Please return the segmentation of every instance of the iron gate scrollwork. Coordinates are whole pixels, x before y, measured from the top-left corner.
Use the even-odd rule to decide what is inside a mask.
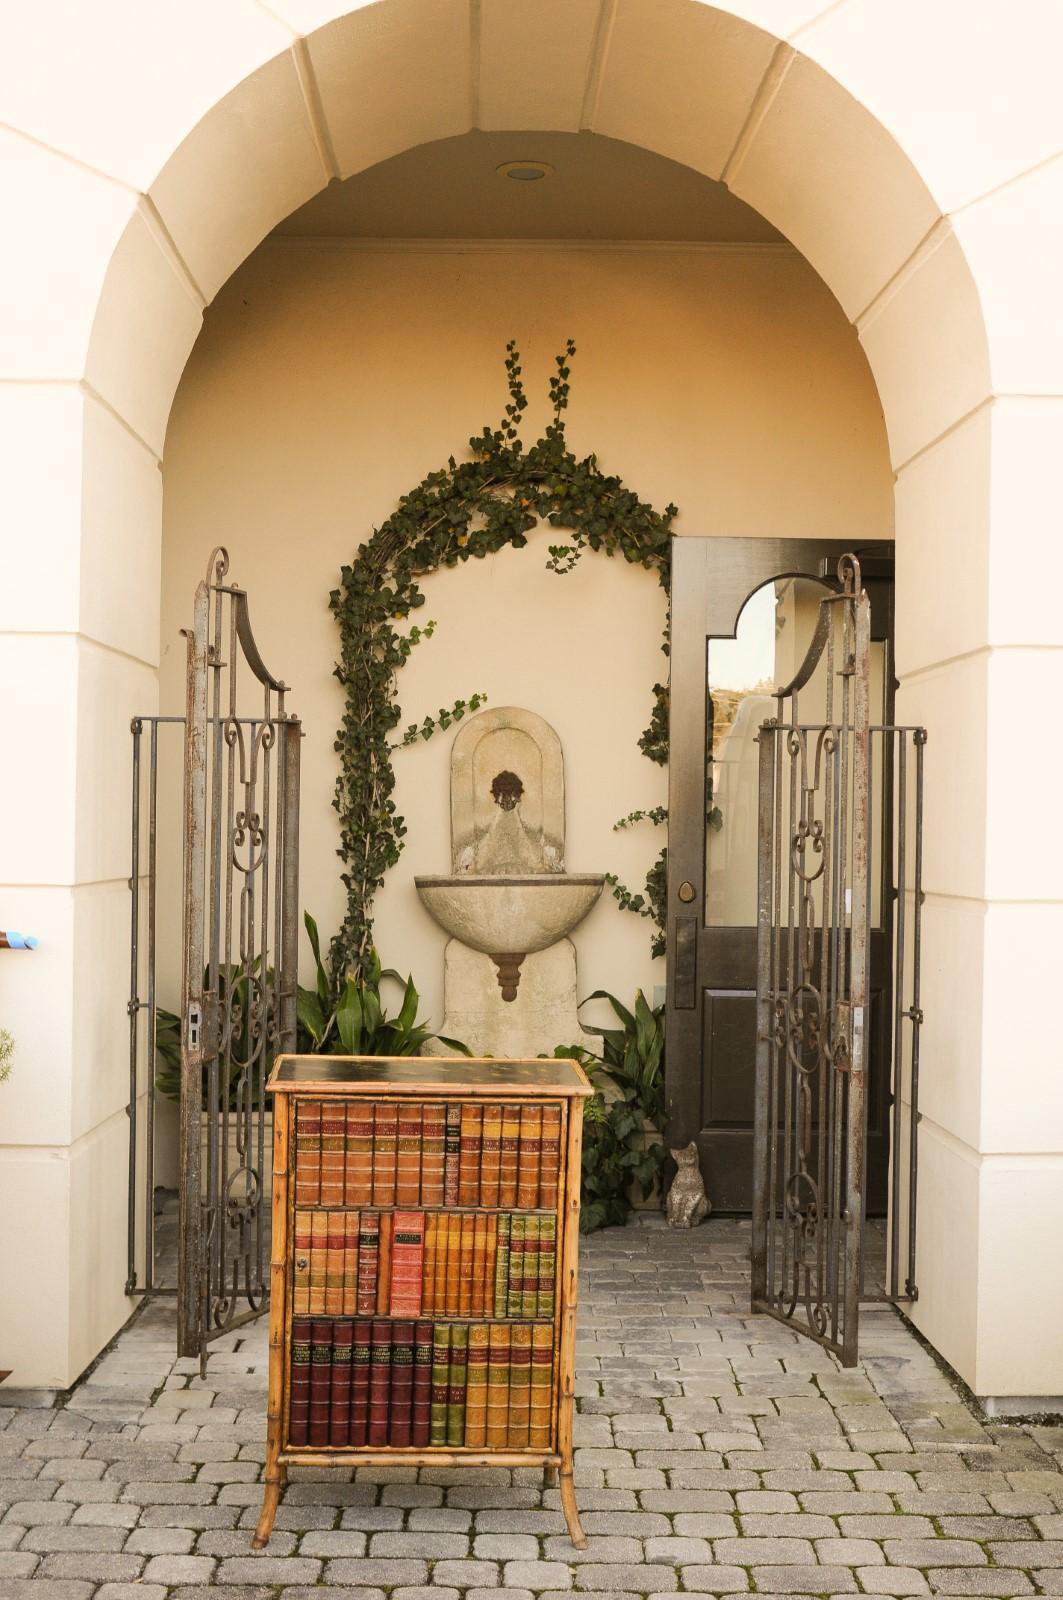
[[[183,913],[181,1032],[181,1106],[178,1271],[178,1353],[204,1356],[208,1340],[261,1310],[268,1296],[269,1163],[272,1145],[264,1085],[274,1055],[296,1047],[300,723],[285,710],[286,685],[268,671],[253,640],[246,591],[226,581],[229,555],[221,547],[212,553],[205,580],[196,591],[193,628],[186,633],[187,658],[183,816]],[[238,709],[247,693],[262,695],[249,716]]]
[[[866,1080],[869,1027],[869,955],[873,897],[891,932],[891,1235],[885,1294],[899,1299],[901,1233],[907,1234],[907,1297],[914,1297],[915,1201],[918,1113],[918,975],[924,730],[873,725],[870,707],[870,605],[854,555],[838,563],[838,589],[820,602],[812,642],[796,677],[776,694],[777,713],[759,733],[757,1042],[751,1307],[774,1315],[833,1350],[847,1366],[857,1360],[859,1305],[864,1291]],[[906,970],[905,926],[912,902],[914,963]],[[909,739],[914,749],[915,786],[909,784]],[[875,746],[881,751],[874,788]]]

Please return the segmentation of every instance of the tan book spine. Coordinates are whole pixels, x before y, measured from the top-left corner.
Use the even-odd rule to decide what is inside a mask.
[[[374,1122],[372,1172],[373,1206],[392,1206],[395,1202],[397,1158],[398,1121],[398,1108],[396,1104],[380,1102],[374,1105]]]
[[[293,1279],[293,1315],[307,1315],[310,1310],[310,1276],[312,1237],[312,1212],[309,1208],[295,1211],[293,1227],[294,1266]]]
[[[471,1316],[481,1317],[487,1314],[485,1303],[485,1284],[488,1220],[486,1213],[480,1212],[474,1216],[474,1229]]]
[[[540,1187],[542,1106],[526,1104],[521,1109],[519,1131],[517,1189],[517,1205],[532,1210],[538,1206]]]
[[[295,1191],[297,1204],[308,1206],[319,1205],[321,1198],[321,1102],[300,1099],[296,1103],[295,1115],[296,1131]]]
[[[421,1203],[426,1207],[443,1205],[445,1199],[444,1180],[446,1108],[444,1102],[427,1102],[423,1108],[422,1125],[421,1182]]]
[[[397,1128],[397,1153],[395,1202],[398,1207],[413,1208],[419,1206],[421,1193],[421,1154],[423,1115],[423,1105],[403,1103],[398,1107]]]
[[[460,1286],[458,1315],[464,1317],[472,1316],[472,1303],[474,1268],[475,1215],[466,1212],[461,1218],[460,1252],[459,1259]]]
[[[487,1441],[487,1398],[489,1343],[489,1326],[484,1323],[474,1323],[469,1330],[467,1369],[465,1435],[464,1442],[466,1447],[485,1448]]]
[[[372,1103],[356,1097],[348,1103],[346,1109],[346,1139],[345,1192],[347,1205],[359,1207],[372,1205],[373,1113]]]
[[[541,1151],[539,1206],[553,1211],[557,1208],[560,1167],[560,1146],[562,1111],[559,1103],[546,1103],[542,1109]]]
[[[333,1099],[322,1101],[321,1176],[321,1204],[328,1207],[343,1206],[345,1197],[344,1178],[346,1154],[346,1106],[342,1100]]]
[[[508,1438],[510,1351],[510,1325],[497,1322],[490,1325],[489,1338],[487,1406],[487,1447],[506,1449]]]
[[[459,1182],[458,1203],[463,1206],[475,1206],[479,1204],[482,1124],[482,1107],[474,1102],[466,1102],[461,1105],[459,1140]]]
[[[337,1210],[327,1212],[325,1297],[324,1310],[326,1315],[341,1316],[343,1309],[343,1285],[345,1238],[344,1212]]]
[[[462,1224],[460,1215],[451,1214],[448,1220],[447,1247],[445,1261],[445,1307],[447,1316],[459,1316],[460,1300],[460,1272],[461,1228]]]
[[[381,1212],[380,1217],[380,1228],[376,1309],[378,1317],[387,1317],[389,1308],[390,1295],[393,1219],[391,1212]]]
[[[482,1134],[482,1155],[480,1171],[480,1205],[487,1207],[499,1205],[502,1122],[502,1105],[490,1104],[483,1107]]]
[[[311,1215],[311,1239],[309,1295],[309,1309],[311,1315],[323,1315],[325,1311],[328,1241],[328,1212],[323,1209],[315,1209]]]
[[[517,1201],[517,1179],[519,1152],[520,1106],[509,1102],[503,1106],[500,1164],[499,1205],[503,1207],[513,1207]]]
[[[344,1243],[342,1299],[342,1316],[353,1317],[357,1312],[358,1265],[358,1239],[360,1223],[360,1217],[358,1211],[348,1211],[341,1214],[344,1220]]]
[[[423,1264],[422,1315],[429,1318],[435,1311],[435,1256],[440,1218],[436,1212],[427,1212],[425,1223],[425,1244]]]
[[[512,1326],[509,1410],[507,1441],[509,1449],[529,1449],[532,1325],[521,1322]]]
[[[499,1219],[497,1213],[488,1213],[486,1224],[486,1240],[483,1276],[483,1316],[491,1318],[494,1314],[495,1283],[498,1223]]]
[[[539,1323],[532,1328],[529,1423],[529,1444],[534,1449],[548,1450],[551,1444],[552,1383],[553,1371],[553,1329],[551,1325]]]

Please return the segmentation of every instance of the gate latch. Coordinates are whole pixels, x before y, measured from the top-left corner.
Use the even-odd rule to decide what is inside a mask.
[[[200,1037],[202,1018],[202,1012],[200,1006],[195,1003],[189,1006],[188,1017],[188,1026],[187,1033],[189,1050],[197,1050],[200,1046]]]

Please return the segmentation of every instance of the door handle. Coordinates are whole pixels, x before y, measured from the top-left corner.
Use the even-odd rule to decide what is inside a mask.
[[[680,916],[675,919],[674,928],[673,973],[673,1005],[675,1009],[690,1010],[696,1007],[697,941],[698,918],[694,916]]]

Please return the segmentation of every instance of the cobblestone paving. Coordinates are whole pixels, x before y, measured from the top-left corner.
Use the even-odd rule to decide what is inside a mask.
[[[11,1600],[317,1600],[339,1590],[362,1600],[487,1600],[501,1586],[510,1600],[584,1591],[588,1598],[737,1594],[1015,1597],[1063,1594],[1063,1428],[988,1424],[974,1416],[899,1318],[888,1308],[865,1313],[862,1366],[851,1371],[777,1323],[748,1314],[748,1225],[716,1220],[690,1235],[670,1234],[656,1217],[585,1240],[582,1265],[577,1482],[589,1548],[576,1553],[566,1539],[557,1499],[532,1471],[293,1471],[267,1552],[250,1553],[264,1453],[266,1331],[261,1322],[218,1341],[204,1385],[193,1363],[174,1361],[171,1313],[157,1304],[144,1312],[81,1385],[63,1401],[0,1410],[0,1597]]]

